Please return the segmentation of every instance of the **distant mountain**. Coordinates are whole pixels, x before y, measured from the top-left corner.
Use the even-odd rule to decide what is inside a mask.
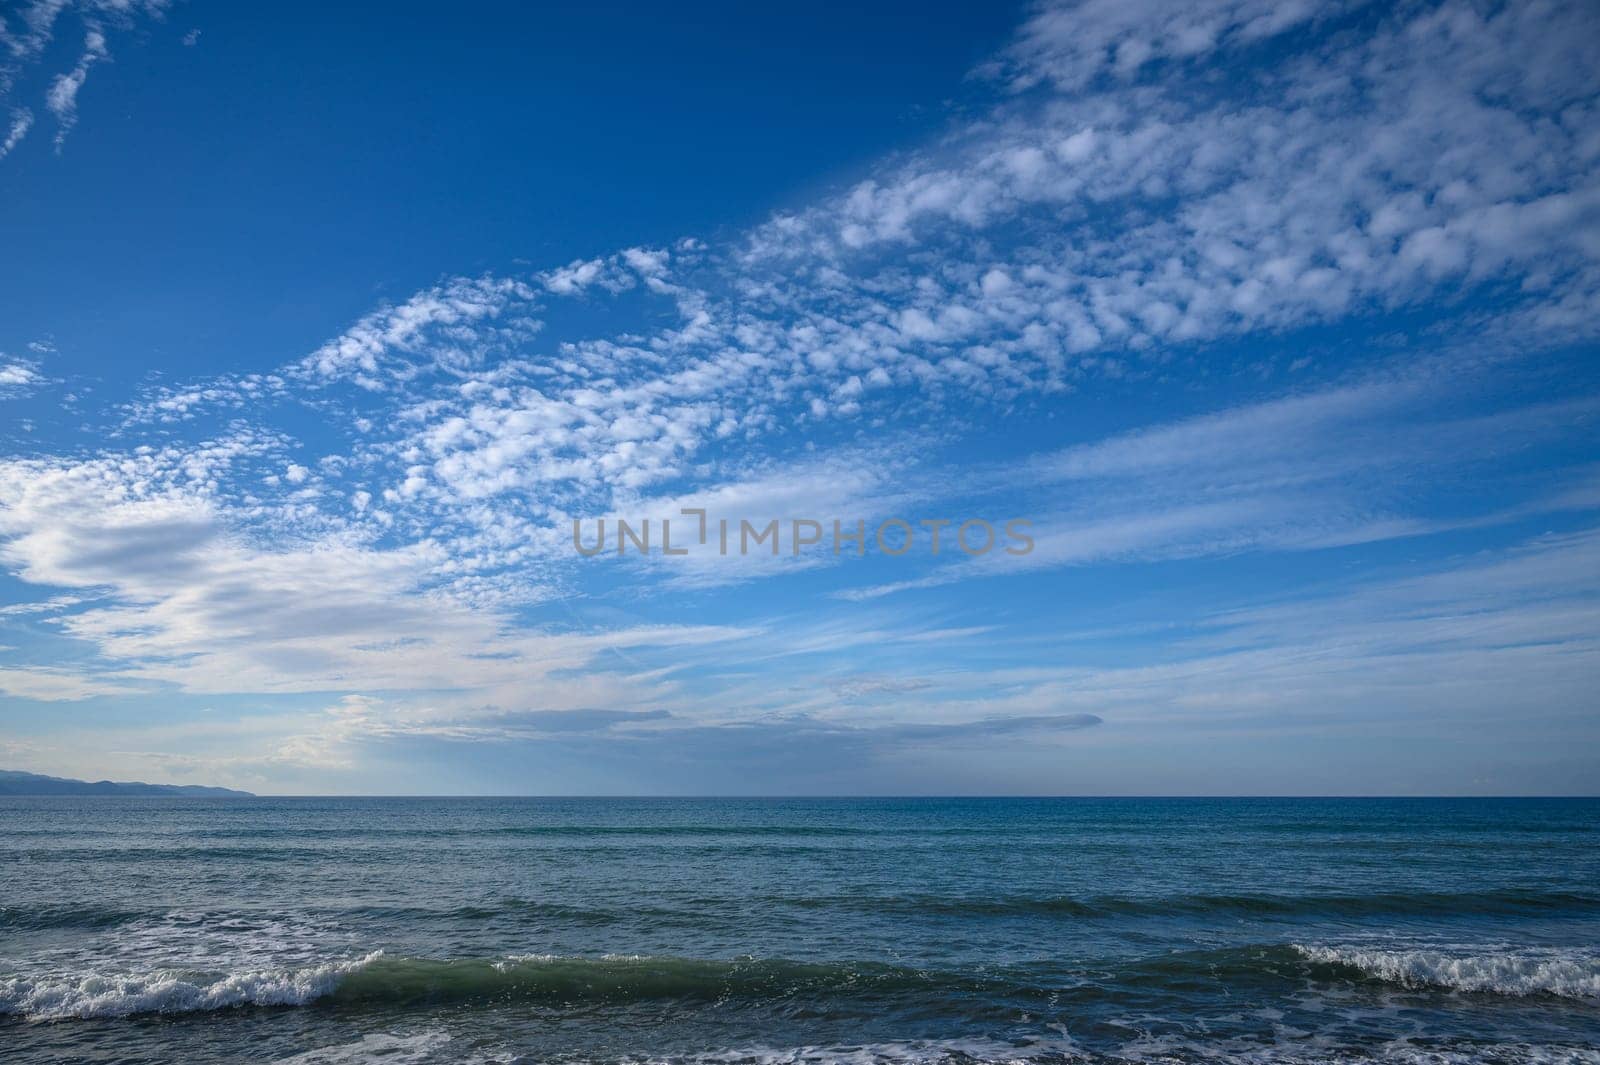
[[[15,771],[0,770],[0,796],[42,796],[51,795],[74,796],[151,796],[253,798],[251,793],[218,787],[183,785],[156,785],[139,782],[123,783],[107,781],[90,782]]]

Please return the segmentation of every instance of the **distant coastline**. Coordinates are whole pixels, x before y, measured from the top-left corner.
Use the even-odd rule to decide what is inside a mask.
[[[227,788],[207,786],[150,784],[141,782],[116,782],[105,780],[94,782],[15,771],[0,770],[0,797],[27,796],[159,796],[227,798],[255,798],[252,793]]]

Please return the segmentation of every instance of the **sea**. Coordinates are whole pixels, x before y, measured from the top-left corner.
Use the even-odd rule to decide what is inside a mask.
[[[1600,799],[731,799],[77,798],[0,798],[0,1062],[187,1063],[807,1063],[1600,1062]]]

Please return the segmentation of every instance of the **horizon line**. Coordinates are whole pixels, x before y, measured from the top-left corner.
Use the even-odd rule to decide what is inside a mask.
[[[236,791],[236,795],[205,796],[172,794],[87,794],[53,793],[0,795],[0,799],[15,798],[78,799],[390,799],[394,800],[505,799],[556,800],[652,800],[693,801],[731,800],[790,801],[950,800],[989,801],[1046,800],[1352,800],[1600,800],[1600,794],[1581,793],[1519,794],[1401,794],[1385,793],[1279,794],[1102,794],[1080,793],[1037,794],[839,794],[809,793],[787,794],[740,793],[710,794],[636,794],[614,793],[528,794],[463,793],[417,794],[389,793],[255,793],[220,785],[148,784],[153,787],[202,788]]]

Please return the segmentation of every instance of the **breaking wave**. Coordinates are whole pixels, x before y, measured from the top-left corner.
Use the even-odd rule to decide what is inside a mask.
[[[672,1000],[709,1003],[782,1001],[814,1005],[845,999],[952,996],[1021,1004],[1116,999],[1131,988],[1189,987],[1203,979],[1241,987],[1258,980],[1379,981],[1409,988],[1524,996],[1544,994],[1576,999],[1600,999],[1600,954],[1521,948],[1495,952],[1296,945],[1234,948],[1153,956],[1095,968],[1092,979],[1056,971],[1054,979],[1023,969],[952,972],[875,962],[811,962],[747,957],[725,960],[625,955],[602,956],[514,955],[499,959],[443,959],[385,956],[382,952],[295,968],[265,968],[221,974],[167,969],[140,974],[78,974],[0,978],[0,1014],[42,1020],[118,1017],[147,1013],[186,1013],[244,1007],[304,1006],[320,1000],[346,1007],[405,1007],[516,1001],[554,1006]]]
[[[0,979],[0,1013],[39,1019],[115,1017],[143,1013],[184,1013],[247,1006],[298,1006],[325,999],[345,1006],[391,1006],[513,1000],[554,1004],[656,1000],[715,1001],[839,997],[907,992],[942,992],[1007,988],[1003,981],[875,963],[816,963],[748,958],[717,960],[638,956],[570,957],[519,954],[500,960],[385,957],[380,950],[364,957],[303,968],[253,971],[208,977],[168,970],[140,975]]]
[[[36,1019],[101,1018],[147,1013],[187,1013],[243,1006],[300,1006],[333,992],[342,979],[378,961],[381,951],[361,958],[296,969],[256,970],[211,977],[165,970],[143,975],[98,975],[0,979],[0,1013]]]
[[[1359,971],[1360,975],[1412,988],[1440,988],[1458,991],[1521,996],[1544,994],[1583,999],[1600,998],[1600,955],[1572,950],[1514,948],[1498,952],[1459,952],[1437,949],[1383,949],[1363,947],[1295,946],[1300,955],[1314,964],[1338,966]]]

